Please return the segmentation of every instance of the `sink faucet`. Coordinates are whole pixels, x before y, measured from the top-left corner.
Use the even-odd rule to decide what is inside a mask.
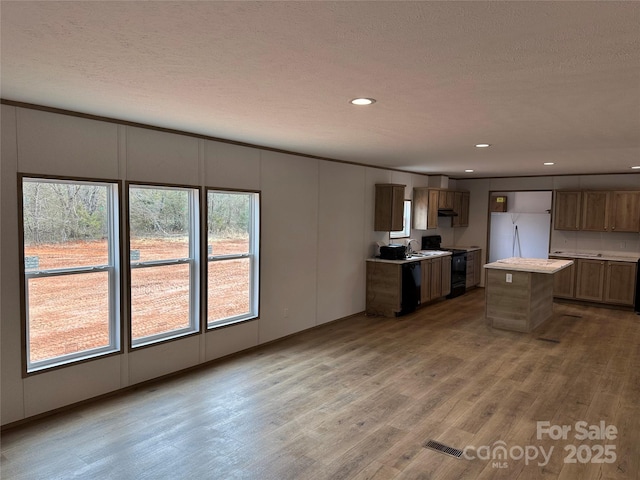
[[[407,254],[410,255],[414,252],[413,251],[411,247],[411,243],[414,242],[418,242],[414,239],[409,239],[407,242]]]

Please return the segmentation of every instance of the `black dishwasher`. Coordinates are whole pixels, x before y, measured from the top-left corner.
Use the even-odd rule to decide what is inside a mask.
[[[402,287],[401,310],[397,315],[401,315],[415,311],[420,302],[421,294],[421,267],[419,261],[402,264]]]

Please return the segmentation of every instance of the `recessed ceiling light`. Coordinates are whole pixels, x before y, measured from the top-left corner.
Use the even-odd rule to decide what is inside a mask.
[[[640,165],[636,166],[633,166],[630,168],[635,169],[640,169]]]
[[[465,169],[464,171],[467,173],[471,173],[475,171],[472,169]]]
[[[372,98],[355,98],[350,101],[351,104],[361,106],[370,105],[376,102],[376,100]]]
[[[490,144],[484,143],[480,143],[475,145],[476,148],[486,148],[491,146]]]
[[[554,165],[554,162],[544,162],[543,165],[548,166]]]

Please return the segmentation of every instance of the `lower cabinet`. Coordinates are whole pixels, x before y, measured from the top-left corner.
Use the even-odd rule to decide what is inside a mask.
[[[402,263],[367,261],[366,268],[366,313],[372,315],[380,315],[392,317],[400,314],[403,310],[402,300],[403,288]],[[434,258],[418,260],[420,267],[420,304],[424,304],[450,294],[451,284],[451,256]]]
[[[594,259],[584,259],[573,259],[575,264],[554,274],[554,297],[582,300],[592,302],[616,305],[632,306],[634,301],[637,264],[633,262],[613,261]],[[572,259],[568,257],[551,256],[549,258]]]
[[[575,298],[575,277],[576,265],[574,261],[572,265],[554,274],[554,288],[553,286],[554,297],[564,298],[568,298],[570,299]],[[554,257],[550,256],[549,258],[568,260],[573,260],[572,258],[564,257]]]
[[[633,305],[635,298],[635,285],[637,264],[626,262],[608,261],[606,266],[604,300],[606,303],[626,305]]]
[[[466,273],[466,289],[471,288],[476,286],[480,284],[482,275],[483,268],[482,261],[482,250],[476,250],[467,252]]]

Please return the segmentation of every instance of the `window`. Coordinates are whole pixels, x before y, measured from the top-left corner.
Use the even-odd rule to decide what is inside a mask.
[[[134,347],[178,337],[198,331],[198,296],[199,292],[198,257],[198,190],[192,188],[137,185],[129,185],[130,283],[131,342]]]
[[[390,232],[390,238],[401,238],[410,237],[411,221],[411,200],[404,200],[403,221],[403,231],[398,231]]]
[[[233,192],[208,190],[207,197],[208,241],[207,291],[207,310],[208,326],[213,327],[257,317],[258,313],[259,225],[259,194],[251,192]]]
[[[116,183],[61,180],[22,177],[21,186],[23,227],[22,232],[24,276],[26,358],[26,371],[31,372],[114,352],[120,351],[119,238],[117,217],[118,205],[118,188]]]

